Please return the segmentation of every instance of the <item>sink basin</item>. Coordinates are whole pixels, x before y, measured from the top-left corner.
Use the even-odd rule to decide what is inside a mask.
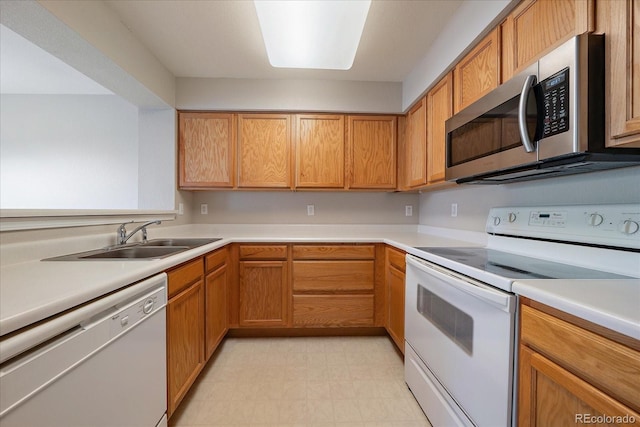
[[[143,246],[154,246],[171,247],[182,246],[192,248],[200,246],[211,243],[222,239],[220,238],[166,238],[164,239],[154,239],[140,245]]]
[[[220,240],[220,238],[164,238],[151,240],[145,243],[136,243],[88,251],[45,259],[42,261],[64,261],[119,260],[138,260],[161,259],[177,253]]]
[[[84,259],[159,259],[191,248],[184,246],[140,246],[113,249],[90,255],[80,256],[77,258]]]

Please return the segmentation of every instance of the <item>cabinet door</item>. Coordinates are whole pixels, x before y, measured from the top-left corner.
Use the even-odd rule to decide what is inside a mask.
[[[595,0],[525,0],[513,10],[501,26],[502,36],[502,81],[506,81],[547,51],[567,40],[571,37],[594,29],[594,20]]]
[[[345,162],[345,132],[344,115],[296,115],[295,153],[296,157],[296,188],[345,188],[344,170]]]
[[[238,119],[238,187],[247,188],[291,188],[291,116],[283,114],[239,114]]]
[[[634,411],[548,359],[525,346],[520,346],[520,377],[519,386],[518,425],[523,427],[530,426],[559,427],[588,424],[594,423],[591,419],[604,416],[611,417],[611,422],[601,422],[597,425],[620,425],[622,421],[615,422],[616,418],[631,420],[623,423],[630,425],[640,425],[640,414]]]
[[[389,334],[400,350],[404,353],[404,339],[405,287],[405,273],[391,266],[387,271],[388,301],[389,306],[387,328]]]
[[[453,77],[451,71],[438,83],[428,92],[427,97],[428,125],[427,151],[428,167],[428,183],[433,183],[444,181],[445,177],[445,165],[446,140],[445,123],[452,115],[452,110],[453,94],[452,96]]]
[[[200,188],[233,187],[235,170],[235,143],[236,135],[235,118],[234,114],[208,113],[190,113],[180,112],[179,117],[179,184],[181,188]]]
[[[405,144],[405,165],[406,183],[408,187],[417,187],[427,183],[427,102],[425,96],[408,112],[406,120],[407,130]]]
[[[610,27],[606,32],[610,50],[607,62],[608,98],[606,105],[610,106],[608,119],[610,127],[609,131],[610,135],[607,142],[608,146],[640,147],[640,0],[620,0],[606,2],[602,6],[598,2],[598,8],[610,8]]]
[[[188,288],[169,300],[167,307],[167,338],[168,414],[170,417],[187,392],[201,370],[204,363],[204,294],[203,281],[199,280]]]
[[[349,174],[349,188],[360,189],[394,189],[396,185],[396,134],[397,120],[395,116],[348,116]]]
[[[240,326],[258,327],[263,326],[286,326],[288,318],[288,302],[289,296],[287,283],[287,261],[241,261],[239,269],[240,278],[239,283],[239,320]]]
[[[209,359],[225,335],[228,329],[228,315],[227,308],[228,304],[227,275],[227,266],[224,264],[208,274],[205,279],[205,292],[206,304],[205,308],[206,358]]]
[[[456,113],[460,111],[498,86],[500,82],[499,53],[499,29],[494,29],[491,33],[475,46],[473,50],[466,55],[454,68],[454,78],[455,98],[454,109]]]

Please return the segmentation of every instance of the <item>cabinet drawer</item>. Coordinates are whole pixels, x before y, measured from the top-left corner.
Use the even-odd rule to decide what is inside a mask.
[[[373,291],[374,287],[374,261],[293,261],[293,288],[294,292],[306,291]]]
[[[210,253],[205,256],[205,260],[206,272],[208,273],[218,268],[226,263],[228,258],[228,248],[223,248]]]
[[[266,260],[287,259],[287,245],[241,245],[239,248],[239,253],[240,259],[259,260]]]
[[[390,247],[386,247],[386,257],[389,264],[394,267],[403,272],[405,272],[406,265],[405,258],[405,253],[399,250]]]
[[[191,284],[198,280],[202,279],[204,270],[204,262],[202,257],[167,272],[168,276],[168,293],[170,298],[185,289]]]
[[[293,295],[293,322],[294,326],[373,326],[374,322],[374,295]]]
[[[375,259],[375,249],[374,245],[294,245],[293,250],[293,259],[338,259],[342,260],[353,259]]]
[[[637,380],[640,376],[640,352],[592,332],[525,305],[521,306],[521,339],[524,344],[534,349],[618,400],[628,405],[636,411],[640,410],[640,403],[637,398],[640,394],[640,384]]]

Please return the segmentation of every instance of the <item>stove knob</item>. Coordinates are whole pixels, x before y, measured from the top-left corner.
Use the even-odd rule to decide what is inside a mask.
[[[509,213],[508,215],[508,219],[509,223],[512,223],[516,221],[517,217],[515,213]]]
[[[493,217],[493,224],[494,226],[498,226],[499,225],[501,221],[500,217],[496,216],[497,217]]]
[[[594,213],[590,214],[588,222],[590,226],[592,226],[596,227],[602,224],[604,219],[602,215]]]
[[[631,235],[637,232],[640,228],[640,224],[638,224],[638,222],[630,220],[626,220],[621,224],[620,229],[620,231],[625,234],[630,235]]]

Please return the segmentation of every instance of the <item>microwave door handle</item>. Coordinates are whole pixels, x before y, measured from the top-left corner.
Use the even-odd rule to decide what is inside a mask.
[[[527,110],[528,98],[531,91],[530,89],[537,83],[537,77],[534,75],[528,75],[524,83],[519,100],[518,117],[518,123],[519,131],[524,148],[527,153],[535,152],[535,147],[528,134],[527,123]]]

